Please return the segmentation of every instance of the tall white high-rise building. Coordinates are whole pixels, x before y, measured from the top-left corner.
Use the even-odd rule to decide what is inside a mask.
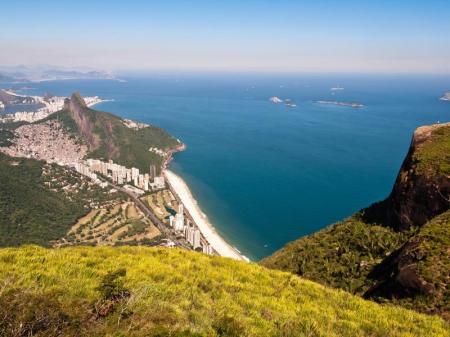
[[[196,228],[193,232],[192,245],[194,249],[201,247],[200,238],[201,240],[201,235],[199,230],[197,229]]]
[[[175,217],[174,225],[174,229],[178,231],[183,231],[184,227],[184,215],[181,213],[177,213]]]

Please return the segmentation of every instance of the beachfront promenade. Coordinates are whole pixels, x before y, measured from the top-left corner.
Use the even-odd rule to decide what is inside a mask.
[[[170,188],[173,194],[180,200],[203,236],[217,253],[218,255],[235,259],[240,260],[248,261],[248,259],[242,255],[233,247],[226,242],[216,231],[214,227],[210,224],[205,216],[200,209],[196,201],[193,197],[186,183],[181,178],[171,171],[166,169],[163,173]]]

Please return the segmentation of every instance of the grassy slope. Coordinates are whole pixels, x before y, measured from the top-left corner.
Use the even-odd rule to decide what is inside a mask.
[[[446,127],[441,127],[433,131],[431,139],[420,146],[414,155],[414,159],[417,164],[417,174],[427,173],[431,173],[435,175],[450,175],[450,126],[444,126]]]
[[[136,247],[110,248],[93,248],[81,247],[51,250],[29,246],[28,247],[0,249],[0,281],[2,288],[0,295],[0,326],[6,337],[15,328],[22,333],[44,336],[51,335],[106,336],[351,336],[450,336],[449,326],[437,317],[426,316],[392,306],[383,306],[360,299],[342,291],[329,289],[287,273],[269,270],[256,265],[174,249],[161,249]]]
[[[52,185],[57,191],[50,190],[46,184],[52,179],[60,177],[63,181],[73,184],[79,181],[78,175],[70,175],[62,168],[55,165],[51,165],[51,176],[42,175],[45,162],[21,158],[12,158],[0,153],[0,246],[20,245],[26,243],[33,243],[48,246],[51,240],[57,239],[66,234],[67,230],[75,223],[78,218],[88,212],[87,200],[101,200],[106,196],[95,188],[91,190],[80,189],[80,193],[74,194],[69,197],[58,188],[58,179],[53,181]]]

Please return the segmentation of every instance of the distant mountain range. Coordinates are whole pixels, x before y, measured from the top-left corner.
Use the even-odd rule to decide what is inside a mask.
[[[114,75],[110,72],[101,70],[91,70],[69,69],[52,66],[32,66],[18,65],[20,66],[4,67],[0,66],[0,82],[30,82],[54,80],[75,79],[116,79]]]

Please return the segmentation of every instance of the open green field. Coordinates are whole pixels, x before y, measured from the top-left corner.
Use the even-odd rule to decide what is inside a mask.
[[[258,265],[174,249],[134,247],[75,247],[59,249],[47,249],[34,246],[0,249],[0,328],[3,336],[181,336],[356,336],[386,337],[405,336],[450,336],[449,325],[437,316],[429,316],[389,305],[382,306],[362,299],[340,290],[334,290],[300,278],[289,273],[266,269]]]
[[[161,234],[159,230],[136,208],[134,202],[129,201],[127,202],[114,204],[101,208],[93,210],[77,221],[63,238],[54,243],[54,247],[58,247],[81,244],[82,245],[106,245],[147,243]]]

